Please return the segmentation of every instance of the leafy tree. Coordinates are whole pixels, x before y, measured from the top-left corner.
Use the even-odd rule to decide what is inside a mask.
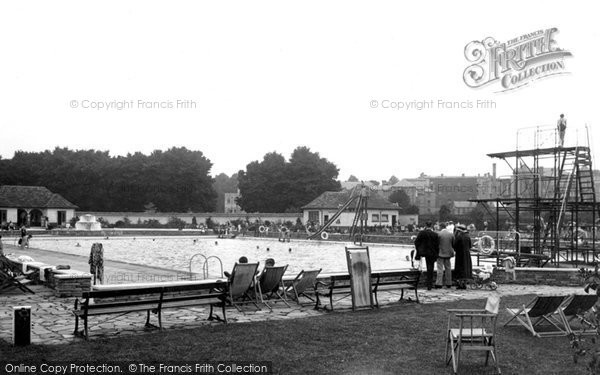
[[[287,209],[296,208],[296,212],[300,211],[300,208],[308,203],[326,191],[337,191],[341,189],[341,185],[337,180],[339,169],[325,158],[320,157],[319,152],[311,152],[309,148],[305,147],[298,147],[293,152],[289,161],[286,172],[288,181],[288,196]]]
[[[360,180],[355,176],[354,175],[350,175],[350,176],[347,181],[350,182],[359,182]]]
[[[33,152],[16,151],[12,159],[0,159],[0,170],[3,184],[45,186],[52,191],[60,194],[83,210],[96,211],[143,211],[147,202],[152,202],[158,211],[177,211],[182,212],[189,208],[198,211],[213,211],[216,201],[216,194],[212,187],[212,180],[209,174],[212,164],[200,151],[191,151],[184,148],[172,148],[166,151],[155,151],[148,155],[136,153],[125,156],[111,157],[107,151],[83,150],[73,150],[57,147],[53,151]]]
[[[396,176],[392,175],[388,181],[388,184],[393,185],[399,182],[400,181]]]
[[[387,199],[392,203],[397,203],[400,208],[405,208],[409,206],[410,204],[410,199],[406,192],[402,190],[397,190],[390,194],[389,198]]]
[[[286,195],[286,191],[289,186],[287,182],[286,169],[286,162],[283,156],[275,152],[265,154],[262,162],[254,161],[247,165],[246,171],[238,171],[239,188],[241,196],[237,200],[238,205],[246,212],[284,212],[287,207],[288,199]]]
[[[237,202],[245,212],[297,212],[304,205],[326,191],[338,191],[341,187],[340,183],[336,180],[339,172],[338,168],[332,163],[315,152],[311,152],[308,147],[298,147],[293,152],[288,163],[283,156],[274,152],[266,154],[261,162],[255,161],[247,165],[246,170],[238,172],[239,189],[241,195]]]
[[[373,186],[379,186],[380,184],[380,182],[376,180],[369,180],[370,184],[371,182]]]
[[[170,218],[166,226],[169,228],[176,228],[181,229],[185,228],[186,224],[187,223],[183,220],[177,217],[174,216]]]
[[[396,190],[389,196],[388,200],[393,203],[397,203],[399,207],[400,214],[419,214],[419,210],[418,206],[410,204],[410,199],[406,192],[402,190]]]
[[[213,229],[215,227],[215,223],[211,217],[208,217],[205,221],[206,227],[209,229]]]
[[[483,228],[483,224],[485,220],[486,212],[484,208],[479,205],[478,204],[467,216],[467,220],[469,220],[469,223],[473,223],[476,227],[477,228]]]
[[[447,205],[443,205],[440,207],[439,214],[439,220],[442,221],[447,221],[451,219],[451,210]]]
[[[409,205],[409,206],[405,208],[400,210],[400,213],[403,214],[419,214],[419,207],[416,205]]]

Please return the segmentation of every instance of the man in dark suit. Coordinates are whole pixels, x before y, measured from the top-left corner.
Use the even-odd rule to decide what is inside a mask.
[[[431,290],[433,285],[433,275],[434,265],[438,256],[439,250],[439,236],[433,231],[431,222],[426,222],[426,228],[420,232],[415,240],[416,255],[415,259],[425,258],[427,271],[426,272],[427,279],[426,280],[427,290]]]

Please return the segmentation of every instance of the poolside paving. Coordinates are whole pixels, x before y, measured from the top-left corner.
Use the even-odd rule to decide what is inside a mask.
[[[12,307],[26,305],[32,308],[32,343],[48,345],[66,343],[82,339],[73,335],[74,318],[71,312],[75,298],[61,298],[54,296],[53,291],[42,285],[32,285],[35,294],[25,294],[15,290],[0,295],[0,340],[12,342]],[[159,330],[144,328],[146,313],[131,313],[123,316],[115,316],[109,315],[90,318],[90,339],[106,338],[130,335],[157,334]],[[234,308],[227,308],[228,322],[234,324],[261,321],[308,318],[331,313],[313,309],[313,304],[303,307],[291,302],[289,308],[282,303],[275,304],[272,311],[263,306],[262,310],[255,311],[253,307],[246,307],[244,313],[239,312]],[[163,326],[165,330],[187,329],[200,327],[206,325],[224,323],[207,321],[209,307],[194,307],[192,308],[168,309],[163,312]],[[484,299],[491,292],[485,289],[477,290],[458,290],[450,289],[418,290],[420,302],[425,304],[464,299]],[[582,287],[561,287],[537,285],[512,285],[500,285],[497,291],[500,295],[538,294],[543,295],[557,294],[562,295],[581,293]],[[397,293],[385,292],[380,294],[380,304],[382,308],[413,303],[406,300],[400,301]],[[351,300],[347,298],[335,303],[335,311],[339,313],[351,312]],[[156,316],[151,316],[151,322],[156,322]]]
[[[17,290],[0,293],[0,340],[12,342],[12,307],[26,305],[32,308],[32,343],[48,345],[66,343],[82,339],[73,335],[75,318],[71,313],[76,298],[61,298],[55,296],[52,290],[42,285],[34,285],[30,287],[36,294],[25,294]],[[105,279],[111,284],[153,281],[172,281],[179,280],[188,276],[186,272],[114,261],[105,261]],[[131,313],[123,316],[105,315],[90,318],[90,339],[117,337],[128,335],[157,334],[159,330],[144,328],[146,313]],[[308,318],[331,313],[320,310],[314,310],[312,304],[300,306],[290,301],[290,309],[282,303],[274,304],[272,312],[264,306],[258,312],[252,307],[245,308],[243,314],[234,308],[227,308],[228,322],[234,324],[261,321]],[[163,327],[167,330],[196,328],[206,325],[224,323],[207,321],[210,307],[194,307],[164,310],[162,314]],[[87,257],[44,250],[25,250],[9,245],[5,247],[5,253],[31,256],[34,260],[55,265],[58,258],[62,264],[68,264],[74,269],[85,271],[89,269]],[[465,299],[484,299],[490,293],[489,289],[468,290],[444,289],[431,290],[419,289],[418,294],[420,302],[424,304],[444,302]],[[554,294],[565,295],[582,292],[582,287],[562,287],[539,285],[500,284],[497,291],[501,296],[528,294],[550,295]],[[401,302],[399,292],[388,291],[379,293],[380,308],[413,303],[414,293],[408,291]],[[335,312],[347,313],[352,311],[351,298],[345,298],[334,303]],[[151,322],[157,323],[156,317],[152,315]]]

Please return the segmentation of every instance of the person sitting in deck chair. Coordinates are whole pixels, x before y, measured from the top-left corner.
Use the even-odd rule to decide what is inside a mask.
[[[260,280],[260,279],[265,272],[266,268],[269,267],[274,267],[275,265],[275,261],[273,258],[269,258],[265,260],[265,266],[260,274],[261,275],[256,278]]]
[[[244,256],[243,256],[239,258],[238,263],[243,264],[247,264],[248,262],[248,258]],[[230,273],[226,271],[224,271],[223,274],[229,279],[233,278],[232,277],[233,271]]]

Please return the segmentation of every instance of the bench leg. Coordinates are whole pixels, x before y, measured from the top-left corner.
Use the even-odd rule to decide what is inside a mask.
[[[218,304],[222,309],[223,318],[219,317],[218,315],[213,312],[215,304],[210,304],[210,313],[208,319],[210,321],[214,320],[221,321],[226,324],[227,323],[226,312],[226,302],[224,301]]]
[[[416,285],[414,291],[415,289],[415,293],[416,301],[418,303],[420,303],[419,300],[417,289]]]
[[[87,341],[89,336],[88,333],[88,322],[87,315],[84,319],[84,336]]]
[[[75,322],[74,335],[76,336],[78,335],[79,319],[78,315],[75,315],[76,320]]]

